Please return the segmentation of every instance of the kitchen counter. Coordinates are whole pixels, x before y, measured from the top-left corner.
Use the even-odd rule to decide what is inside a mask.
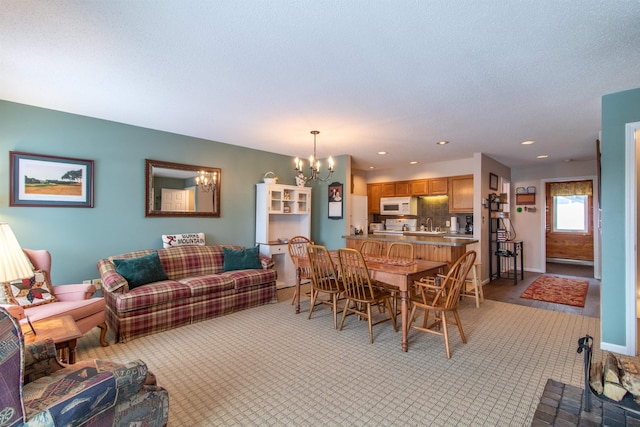
[[[458,247],[479,242],[471,236],[462,234],[458,235],[452,234],[428,235],[418,232],[406,232],[403,234],[377,234],[355,235],[341,236],[346,239],[359,241],[366,240],[375,240],[387,242],[393,242],[397,241],[423,245],[428,245],[451,246]]]
[[[363,241],[370,240],[375,240],[383,243],[383,253],[386,253],[388,245],[394,242],[402,242],[411,243],[414,248],[414,255],[416,259],[420,259],[446,262],[449,267],[461,256],[467,251],[467,245],[476,243],[479,241],[467,235],[427,235],[410,232],[405,232],[405,234],[381,234],[347,235],[342,237],[346,239],[346,247],[355,249],[359,249]]]

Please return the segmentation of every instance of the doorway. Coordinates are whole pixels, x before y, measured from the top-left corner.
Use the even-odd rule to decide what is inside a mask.
[[[572,179],[574,180],[549,181],[545,183],[545,239],[546,269],[548,273],[552,273],[594,277],[593,267],[594,263],[594,183],[592,179]]]

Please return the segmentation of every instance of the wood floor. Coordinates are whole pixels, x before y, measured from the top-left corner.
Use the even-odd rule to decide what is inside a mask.
[[[540,273],[525,272],[524,280],[519,280],[515,287],[513,279],[498,279],[484,285],[483,290],[485,298],[498,301],[556,311],[598,318],[600,317],[600,281],[593,278],[593,267],[569,264],[551,263],[547,263],[547,274],[566,277],[575,277],[589,280],[589,287],[585,304],[583,308],[532,300],[519,297],[533,281],[541,275]]]

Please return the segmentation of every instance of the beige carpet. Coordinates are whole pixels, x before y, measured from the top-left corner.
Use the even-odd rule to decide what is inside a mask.
[[[123,361],[139,358],[144,360],[170,394],[170,426],[324,425],[333,426],[529,426],[548,378],[581,387],[583,357],[576,352],[578,338],[589,333],[597,344],[600,339],[599,319],[573,315],[487,300],[477,310],[471,300],[463,300],[460,312],[468,343],[463,345],[456,331],[452,333],[452,359],[446,360],[443,338],[413,330],[409,335],[409,353],[400,351],[400,333],[394,333],[390,323],[374,326],[374,345],[369,344],[366,323],[349,316],[342,331],[333,330],[330,310],[324,306],[318,308],[310,321],[306,313],[295,316],[293,307],[287,302],[259,307],[105,348],[99,347],[97,329],[79,341],[79,358],[101,358]],[[593,356],[602,357],[597,348]]]

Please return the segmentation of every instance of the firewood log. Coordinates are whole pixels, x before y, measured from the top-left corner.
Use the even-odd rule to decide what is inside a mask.
[[[601,360],[597,362],[592,362],[590,368],[589,381],[590,385],[594,391],[598,394],[603,394],[603,365]]]
[[[604,381],[611,383],[620,384],[620,370],[618,361],[615,355],[611,353],[607,353],[604,363],[603,370]]]
[[[636,398],[640,397],[640,367],[637,362],[629,358],[621,358],[619,360],[622,373],[621,383],[626,390],[628,391]]]
[[[625,388],[619,384],[611,382],[605,381],[604,386],[604,390],[603,392],[605,396],[615,401],[619,401],[623,399],[627,392]]]

